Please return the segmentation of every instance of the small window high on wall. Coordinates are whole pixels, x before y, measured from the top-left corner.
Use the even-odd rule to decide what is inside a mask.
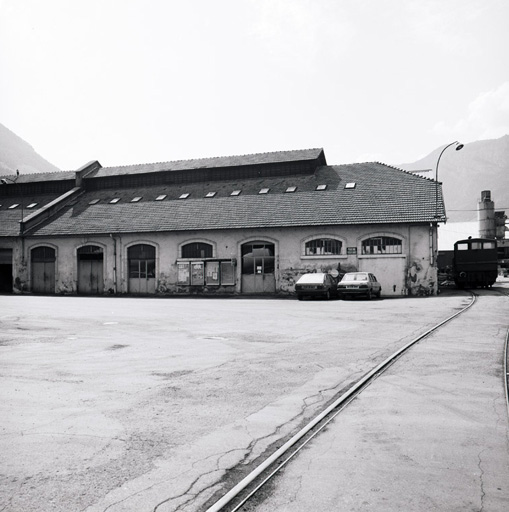
[[[319,238],[306,242],[305,247],[305,256],[341,255],[342,249],[342,243],[340,240],[328,238]]]
[[[388,254],[402,254],[402,241],[397,238],[385,236],[379,236],[366,239],[367,240],[362,241],[362,254],[365,255]]]
[[[182,258],[213,258],[213,248],[211,244],[199,242],[194,242],[182,246]]]

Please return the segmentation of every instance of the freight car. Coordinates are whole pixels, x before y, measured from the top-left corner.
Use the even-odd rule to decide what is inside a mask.
[[[497,266],[497,241],[493,239],[473,238],[457,241],[454,245],[453,268],[453,279],[456,285],[460,288],[490,287],[494,284],[497,278],[498,271]]]

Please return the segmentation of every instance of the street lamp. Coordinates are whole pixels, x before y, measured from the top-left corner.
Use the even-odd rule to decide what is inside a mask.
[[[446,150],[450,147],[454,145],[456,145],[455,150],[458,151],[460,150],[465,146],[462,144],[457,141],[456,141],[449,144],[443,148],[438,158],[436,166],[436,175],[435,179],[436,183],[435,198],[436,205],[435,206],[435,218],[437,219],[437,223],[439,218],[438,211],[438,175],[439,163],[442,156],[445,151]]]

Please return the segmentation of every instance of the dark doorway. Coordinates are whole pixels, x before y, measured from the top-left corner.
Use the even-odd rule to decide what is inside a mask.
[[[103,267],[103,261],[104,257],[103,250],[101,247],[93,245],[87,245],[78,249],[78,293],[85,294],[102,294],[104,290]]]
[[[13,272],[12,253],[12,249],[0,249],[0,293],[12,293],[13,289]]]

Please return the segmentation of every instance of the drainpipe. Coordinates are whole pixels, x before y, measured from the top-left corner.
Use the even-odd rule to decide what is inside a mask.
[[[116,239],[112,236],[114,235],[110,234],[110,238],[112,239],[114,246],[114,264],[113,269],[114,289],[114,293],[116,296],[117,292],[117,246]]]

